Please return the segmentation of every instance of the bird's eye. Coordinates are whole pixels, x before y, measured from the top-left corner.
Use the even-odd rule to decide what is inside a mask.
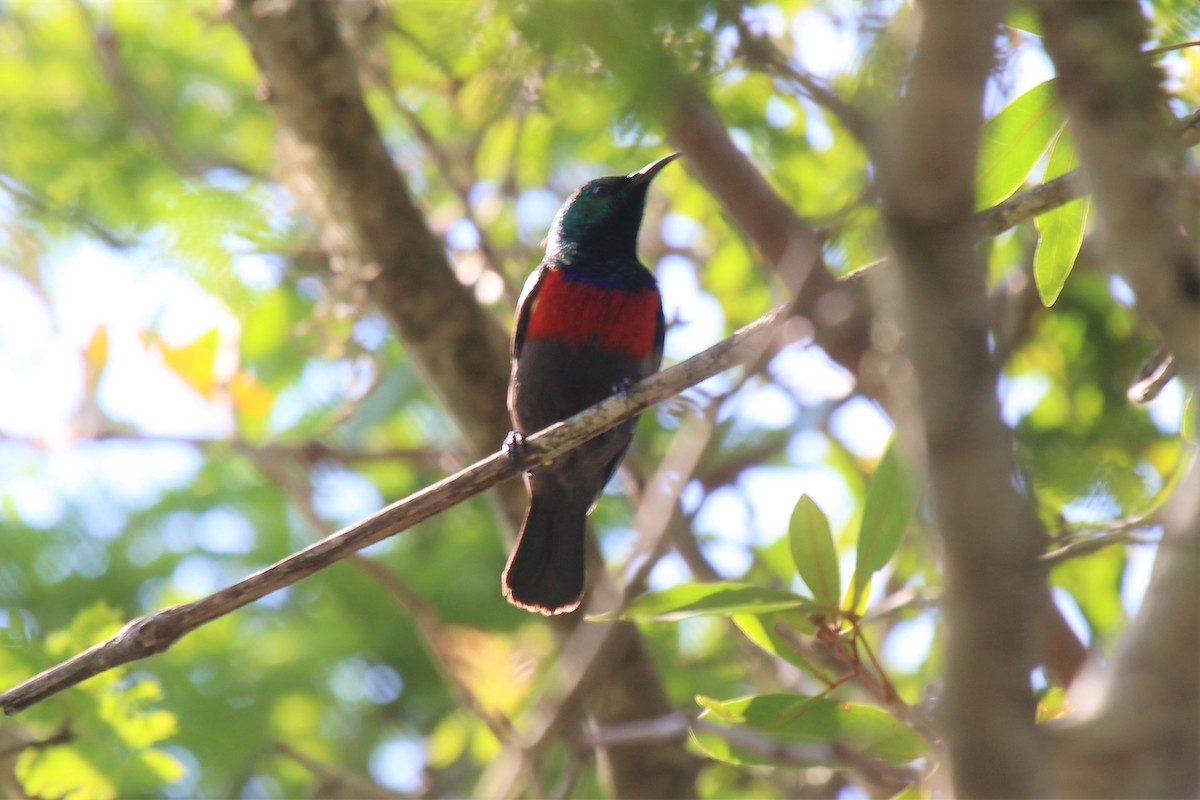
[[[590,187],[587,191],[587,196],[597,197],[602,195],[605,191],[605,187],[601,184],[597,184]]]

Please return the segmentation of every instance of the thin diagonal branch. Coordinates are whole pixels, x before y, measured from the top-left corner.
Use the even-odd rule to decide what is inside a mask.
[[[632,387],[626,395],[616,395],[564,421],[528,437],[512,461],[502,450],[451,476],[385,508],[370,517],[329,536],[240,581],[196,601],[173,606],[133,620],[112,637],[1,694],[0,709],[11,715],[102,672],[164,651],[186,633],[325,568],[363,548],[409,528],[537,464],[549,460],[711,376],[757,356],[781,315],[779,308],[692,358],[673,366]]]

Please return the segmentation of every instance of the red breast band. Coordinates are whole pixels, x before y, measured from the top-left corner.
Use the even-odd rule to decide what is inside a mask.
[[[569,280],[559,270],[548,270],[542,280],[528,317],[526,340],[553,340],[578,345],[591,342],[604,350],[619,352],[639,360],[647,358],[654,346],[661,302],[658,291],[653,288],[631,290],[596,286],[585,279]]]

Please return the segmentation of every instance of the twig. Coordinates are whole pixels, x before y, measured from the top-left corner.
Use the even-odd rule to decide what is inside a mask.
[[[838,742],[827,744],[786,744],[757,734],[743,727],[726,727],[701,718],[691,724],[692,729],[719,735],[732,745],[752,751],[770,761],[803,765],[837,763],[842,762],[849,763],[874,783],[887,788],[892,792],[915,782],[918,777],[916,771],[908,767],[888,765],[880,759],[869,756],[853,748]]]
[[[655,565],[668,550],[670,524],[681,493],[693,475],[711,440],[720,403],[711,403],[704,409],[687,416],[674,438],[670,448],[652,477],[649,486],[651,490],[645,493],[633,519],[633,528],[640,536],[631,560],[640,555],[646,556],[626,580],[620,603],[622,607],[645,590],[650,573]]]
[[[165,159],[186,175],[198,176],[215,167],[232,169],[248,176],[257,176],[253,170],[220,154],[202,154],[198,156],[182,151],[177,144],[169,127],[156,113],[142,95],[120,54],[120,40],[117,32],[108,19],[98,21],[92,17],[92,8],[83,0],[73,0],[76,12],[87,29],[93,52],[101,71],[110,87],[120,110],[134,127],[153,142]]]
[[[477,716],[500,742],[507,741],[511,732],[506,719],[492,714],[485,705],[454,669],[443,645],[442,631],[436,610],[426,602],[395,573],[376,560],[356,553],[347,558],[348,564],[370,578],[386,591],[407,614],[423,641],[430,660],[447,686],[455,692],[464,707]],[[259,470],[273,483],[282,487],[293,503],[314,531],[326,530],[331,526],[318,512],[313,502],[311,492],[311,476],[307,470],[296,476],[284,468],[287,462],[267,457],[267,453],[255,453],[255,463]]]
[[[27,749],[40,749],[70,742],[76,737],[69,727],[65,725],[55,732],[45,737],[36,739],[28,739],[20,738],[16,744],[0,750],[0,759],[13,756]]]
[[[871,143],[872,131],[869,122],[860,110],[833,91],[820,80],[797,68],[787,56],[767,37],[754,34],[749,28],[744,18],[739,15],[735,23],[738,31],[739,51],[748,63],[761,65],[775,70],[780,78],[797,88],[812,101],[832,114],[842,126],[865,147]]]
[[[132,247],[133,243],[124,239],[101,222],[80,209],[61,206],[42,194],[20,183],[10,176],[0,174],[0,187],[11,195],[18,204],[34,211],[57,218],[94,236],[114,250],[123,250]]]
[[[1157,397],[1168,382],[1176,376],[1177,372],[1174,361],[1174,356],[1164,347],[1160,347],[1150,358],[1140,366],[1133,382],[1127,390],[1126,396],[1131,402],[1139,404],[1149,403]]]
[[[340,796],[342,792],[329,792],[329,788],[346,790],[351,796],[362,798],[377,798],[381,800],[400,800],[408,796],[388,789],[362,776],[316,759],[281,741],[276,741],[273,746],[281,755],[294,761],[319,780],[326,790],[323,794],[329,793],[333,796]]]
[[[982,120],[981,103],[994,59],[994,41],[1003,3],[959,3],[954,0],[926,0],[924,19],[905,92],[889,122],[879,166],[885,224],[895,261],[907,354],[915,377],[905,389],[913,399],[914,420],[898,427],[913,445],[918,437],[926,455],[932,517],[941,534],[946,638],[943,657],[944,691],[939,711],[958,795],[1028,797],[1044,793],[1040,736],[1034,725],[1029,673],[1037,657],[1030,632],[1037,629],[1038,600],[1047,592],[1038,558],[1045,536],[1029,502],[1013,488],[1012,436],[1001,420],[996,395],[996,371],[988,345],[986,267],[977,247],[979,234],[971,203]]]
[[[1059,564],[1070,559],[1085,556],[1110,546],[1120,544],[1134,544],[1139,545],[1156,544],[1156,540],[1138,536],[1132,532],[1134,528],[1149,526],[1156,523],[1140,522],[1136,524],[1124,526],[1064,545],[1041,556],[1041,562],[1051,565]]]
[[[133,620],[110,638],[1,694],[0,706],[6,714],[14,714],[80,682],[115,667],[165,651],[184,634],[320,570],[361,549],[408,528],[528,468],[552,458],[697,383],[757,355],[764,340],[773,333],[780,309],[776,309],[705,351],[632,387],[627,394],[614,396],[566,420],[528,437],[513,460],[501,451],[239,581],[199,600],[173,606]]]
[[[106,427],[73,439],[95,442],[119,440],[138,443],[178,445],[198,448],[219,447],[231,448],[252,457],[280,458],[310,464],[325,460],[347,463],[370,461],[407,461],[421,468],[461,468],[462,453],[451,447],[397,447],[372,450],[359,450],[326,443],[316,439],[294,443],[274,442],[259,445],[240,439],[233,440],[207,437],[165,436],[146,434],[137,431]],[[44,439],[0,433],[0,442],[12,443],[35,449],[46,449],[49,445]]]
[[[657,741],[683,739],[695,720],[684,713],[678,712],[655,718],[605,726],[582,738],[577,745],[581,753],[592,749]]]
[[[407,124],[431,159],[444,183],[453,191],[459,201],[463,216],[474,227],[478,240],[477,249],[490,270],[505,280],[505,287],[513,302],[517,297],[510,285],[502,268],[502,261],[487,232],[487,227],[480,222],[470,201],[470,188],[475,183],[474,179],[464,181],[456,172],[455,163],[473,163],[473,158],[456,158],[441,145],[425,125],[420,116],[402,102],[396,89],[387,73],[363,58],[358,63],[370,80],[381,88],[391,107]]]

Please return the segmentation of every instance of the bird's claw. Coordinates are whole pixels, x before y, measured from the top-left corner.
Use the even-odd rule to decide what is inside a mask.
[[[612,387],[614,394],[620,394],[623,400],[628,401],[630,391],[633,386],[635,381],[630,378],[626,377]]]
[[[520,457],[520,450],[526,440],[524,436],[520,431],[514,430],[508,433],[503,442],[502,449],[508,461],[514,466],[518,465]]]

